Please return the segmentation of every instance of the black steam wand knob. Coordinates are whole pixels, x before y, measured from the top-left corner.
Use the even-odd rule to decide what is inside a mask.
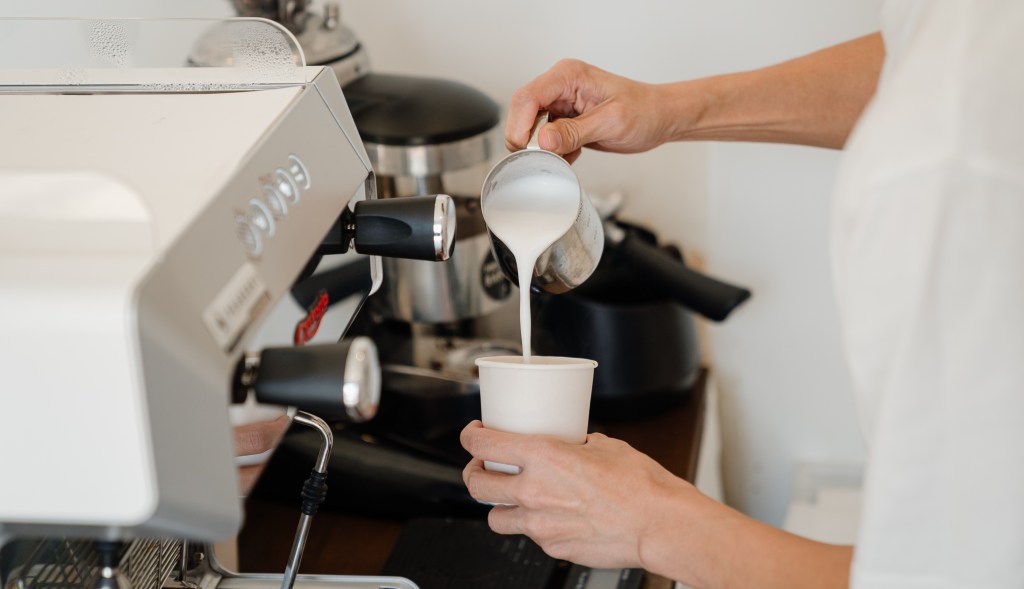
[[[321,255],[343,253],[353,249],[362,254],[432,261],[444,261],[450,258],[454,248],[456,228],[456,209],[452,197],[443,194],[439,195],[368,200],[358,201],[352,210],[345,209],[335,226],[329,231],[317,253]]]
[[[237,365],[232,392],[232,403],[243,403],[251,393],[259,403],[292,407],[328,418],[359,422],[369,420],[376,414],[380,397],[380,367],[376,346],[369,337],[359,336],[331,344],[268,348],[256,353],[246,355]]]

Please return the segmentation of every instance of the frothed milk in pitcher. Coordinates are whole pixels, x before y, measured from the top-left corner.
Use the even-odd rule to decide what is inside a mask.
[[[483,211],[488,227],[509,249],[516,261],[520,291],[520,318],[522,343],[524,359],[529,360],[532,324],[530,301],[530,287],[537,258],[572,226],[577,216],[580,204],[580,186],[570,179],[549,174],[527,175],[504,184],[489,194]]]

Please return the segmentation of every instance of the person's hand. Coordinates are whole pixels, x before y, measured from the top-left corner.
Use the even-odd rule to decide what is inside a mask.
[[[488,517],[490,528],[499,534],[525,534],[538,543],[545,552],[553,557],[599,568],[643,567],[643,539],[663,535],[663,528],[679,521],[678,514],[687,507],[688,499],[709,501],[688,483],[674,476],[653,460],[621,441],[591,433],[583,445],[570,444],[549,437],[512,434],[484,428],[480,421],[473,421],[461,432],[462,445],[474,456],[462,474],[471,495],[478,501],[495,504]],[[522,466],[522,473],[514,475],[485,471],[482,460]],[[672,528],[672,534],[686,531]]]
[[[549,111],[557,119],[541,128],[538,138],[540,147],[564,156],[570,162],[574,161],[583,146],[599,150],[622,153],[634,153],[648,150],[672,139],[668,105],[667,87],[637,82],[605,71],[577,60],[561,60],[552,68],[515,92],[511,98],[505,132],[507,148],[512,151],[526,147],[537,113],[542,110]]]
[[[233,432],[235,451],[236,456],[250,456],[264,453],[274,448],[280,440],[291,421],[286,414],[273,420],[257,422],[234,427]],[[239,490],[242,496],[247,496],[266,464],[266,460],[257,464],[239,467]]]

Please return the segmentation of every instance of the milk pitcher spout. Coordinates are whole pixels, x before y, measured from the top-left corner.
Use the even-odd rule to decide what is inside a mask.
[[[519,271],[514,253],[493,231],[488,220],[488,202],[510,184],[528,182],[542,187],[546,183],[569,187],[568,197],[576,200],[576,215],[570,226],[539,255],[533,269],[531,283],[527,287],[555,294],[564,293],[582,284],[595,270],[602,256],[605,240],[603,225],[599,215],[582,188],[579,179],[570,164],[557,154],[540,148],[537,139],[538,131],[548,120],[548,112],[542,112],[538,116],[533,128],[530,141],[525,149],[511,153],[494,165],[485,179],[481,192],[481,205],[491,244],[492,252],[504,275],[525,291],[524,285],[519,284]]]

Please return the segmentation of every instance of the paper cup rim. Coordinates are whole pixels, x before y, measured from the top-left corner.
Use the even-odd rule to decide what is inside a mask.
[[[506,368],[513,367],[518,369],[539,370],[565,370],[594,369],[599,365],[595,360],[582,358],[554,356],[538,356],[550,360],[559,361],[555,364],[547,363],[542,364],[522,363],[522,356],[516,355],[506,355],[504,356],[491,356],[475,359],[475,365],[479,367],[491,367]]]

